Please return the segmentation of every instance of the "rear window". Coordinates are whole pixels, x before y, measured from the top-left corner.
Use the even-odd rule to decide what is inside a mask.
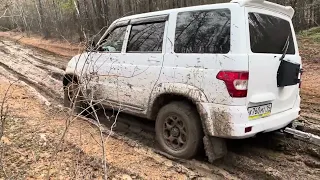
[[[231,17],[231,13],[229,9],[217,9],[215,10],[203,11],[183,12],[178,14],[175,36],[175,52],[178,53],[228,53],[230,50],[230,31]]]
[[[249,13],[249,27],[250,35],[251,51],[254,53],[266,53],[279,54],[283,54],[285,45],[289,36],[289,46],[286,54],[295,54],[294,41],[292,35],[291,27],[289,22],[283,19],[269,15],[262,14],[258,13]]]

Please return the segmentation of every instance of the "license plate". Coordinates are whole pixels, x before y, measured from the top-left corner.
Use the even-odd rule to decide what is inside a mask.
[[[257,106],[253,107],[249,107],[248,110],[249,116],[249,120],[253,120],[269,116],[271,114],[272,104],[267,104],[265,105]]]

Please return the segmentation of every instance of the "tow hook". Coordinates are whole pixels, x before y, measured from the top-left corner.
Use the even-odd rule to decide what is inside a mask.
[[[283,133],[284,133],[288,134],[293,135],[294,138],[307,142],[311,143],[315,145],[320,146],[320,136],[315,135],[310,133],[302,132],[304,124],[302,122],[298,121],[294,121],[292,124],[285,128],[280,131]]]

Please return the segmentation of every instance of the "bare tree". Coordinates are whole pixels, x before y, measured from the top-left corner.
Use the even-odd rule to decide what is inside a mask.
[[[19,0],[3,0],[0,6],[0,27],[7,30],[14,29],[20,29],[23,31],[29,31],[33,33],[39,33],[45,37],[49,36],[71,40],[76,38],[81,41],[94,34],[102,28],[109,25],[114,20],[124,15],[133,14],[166,9],[205,4],[209,4],[225,2],[229,2],[229,0],[203,0],[199,1],[185,0],[98,0],[27,0],[23,1]],[[293,21],[297,31],[316,26],[320,24],[320,0],[310,0],[306,1],[290,0],[270,0],[284,5],[291,5],[296,11]]]
[[[39,26],[43,34],[44,38],[48,38],[49,36],[48,30],[47,27],[44,22],[44,18],[43,7],[41,0],[37,0],[38,3],[35,2],[35,4],[39,17]]]

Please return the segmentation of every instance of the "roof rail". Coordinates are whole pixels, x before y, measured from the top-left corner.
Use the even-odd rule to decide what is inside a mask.
[[[292,18],[294,14],[294,9],[290,6],[283,6],[279,4],[274,3],[263,0],[231,0],[232,3],[237,3],[241,5],[239,6],[251,6],[264,8],[277,11],[286,15]]]

